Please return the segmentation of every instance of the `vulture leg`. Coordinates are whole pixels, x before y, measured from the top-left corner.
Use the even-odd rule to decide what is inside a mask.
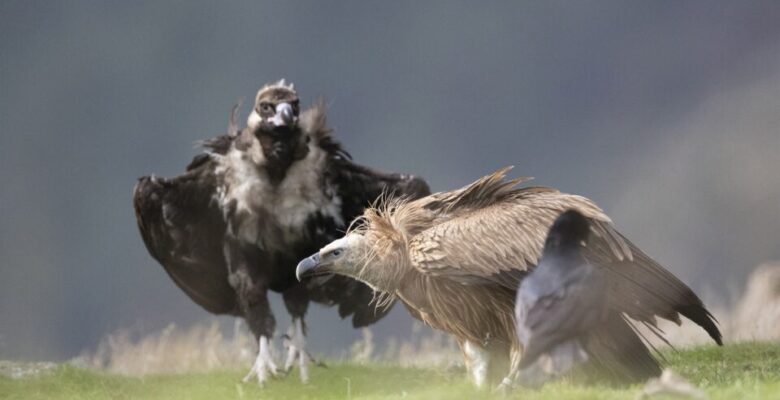
[[[259,384],[263,385],[270,375],[276,377],[278,374],[276,365],[273,359],[272,339],[275,328],[275,320],[271,310],[267,295],[268,288],[266,283],[269,280],[258,271],[256,260],[262,259],[254,246],[243,246],[236,240],[227,239],[224,249],[229,269],[229,283],[235,290],[240,309],[250,329],[258,342],[258,351],[256,359],[248,374],[244,377],[243,381],[247,382],[255,377]]]
[[[503,379],[499,385],[496,390],[502,393],[508,393],[512,389],[520,374],[520,362],[522,358],[522,353],[516,350],[512,350],[510,354],[510,369],[508,375]]]
[[[310,356],[306,347],[306,330],[304,321],[304,317],[308,307],[309,301],[307,290],[304,285],[298,284],[289,289],[283,293],[283,298],[288,312],[292,315],[293,319],[292,325],[288,334],[287,351],[287,355],[284,368],[286,372],[290,371],[296,363],[298,364],[301,382],[306,384],[309,379],[309,372],[308,368],[310,360]]]
[[[307,383],[309,378],[308,369],[308,365],[310,357],[306,349],[306,341],[304,331],[304,324],[302,318],[294,318],[293,323],[288,334],[288,339],[286,344],[287,350],[287,355],[284,368],[284,372],[290,372],[297,361],[300,371],[300,378],[302,383]]]
[[[483,387],[487,379],[489,364],[489,353],[487,350],[476,344],[467,340],[460,341],[461,349],[463,353],[467,370],[470,377],[475,385],[479,388]]]
[[[272,353],[271,344],[268,336],[260,336],[258,343],[258,354],[254,363],[251,369],[243,379],[243,382],[247,382],[256,377],[259,384],[262,385],[267,381],[269,374],[274,377],[277,376],[277,368],[273,360]]]

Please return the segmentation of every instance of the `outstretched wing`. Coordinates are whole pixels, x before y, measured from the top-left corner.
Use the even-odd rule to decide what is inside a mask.
[[[213,164],[202,158],[183,175],[172,179],[145,177],[140,178],[134,190],[134,205],[138,226],[148,251],[164,268],[178,286],[195,302],[212,313],[236,313],[235,294],[227,279],[227,271],[222,249],[226,226],[214,198],[216,183],[213,173]]]
[[[430,195],[430,189],[427,183],[421,178],[409,174],[389,173],[384,172],[360,165],[352,161],[352,157],[331,134],[331,129],[327,126],[325,102],[321,99],[301,114],[301,125],[303,129],[328,156],[329,161],[325,173],[325,178],[329,185],[334,186],[338,196],[341,200],[342,218],[348,224],[363,213],[365,208],[375,203],[380,197],[387,198],[401,197],[412,200]]]
[[[365,208],[375,203],[378,199],[401,198],[412,200],[429,195],[430,191],[428,184],[422,179],[413,175],[394,173],[386,173],[374,170],[357,164],[346,158],[339,158],[334,164],[333,181],[338,189],[339,196],[342,200],[342,213],[345,221],[351,221],[362,214]]]
[[[335,141],[326,141],[331,159],[330,165],[326,175],[330,185],[334,187],[341,201],[342,217],[346,224],[350,223],[381,196],[388,197],[402,197],[415,199],[428,195],[430,191],[427,184],[423,179],[410,175],[380,172],[354,163]],[[393,306],[392,302],[384,303],[376,298],[377,294],[368,286],[354,279],[342,276],[333,276],[324,284],[309,284],[311,298],[318,302],[338,306],[340,316],[344,318],[351,315],[353,326],[358,327],[368,326],[385,316]]]
[[[591,240],[584,254],[589,261],[606,269],[610,277],[610,301],[614,308],[625,312],[632,318],[655,326],[655,316],[681,324],[679,313],[703,328],[717,344],[722,345],[722,335],[713,316],[705,307],[702,301],[688,286],[646,254],[630,241],[618,233],[628,245],[633,259],[617,259],[611,256],[608,247],[601,241]]]
[[[447,277],[465,284],[491,283],[515,289],[526,271],[536,264],[542,251],[545,237],[556,217],[568,209],[576,209],[590,219],[592,234],[583,254],[592,263],[605,269],[610,289],[609,304],[611,308],[628,314],[632,318],[655,326],[655,316],[678,322],[680,313],[703,327],[717,343],[721,344],[721,335],[712,316],[695,293],[672,274],[656,263],[613,228],[609,218],[589,199],[544,188],[510,189],[511,181],[502,181],[503,170],[472,185],[483,186],[459,191],[464,194],[450,198],[440,194],[436,207],[447,211],[439,219],[440,223],[418,234],[411,239],[409,249],[413,266],[425,274]],[[489,193],[489,201],[483,196],[473,196],[479,206],[472,206],[470,201],[463,201],[463,196],[472,193]]]

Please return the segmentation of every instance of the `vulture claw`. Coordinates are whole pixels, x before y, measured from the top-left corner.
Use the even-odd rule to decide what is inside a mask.
[[[288,352],[284,367],[285,373],[289,373],[297,361],[300,371],[300,378],[302,383],[308,383],[309,379],[309,371],[308,367],[310,362],[315,361],[308,352],[306,348],[306,343],[303,325],[303,320],[297,317],[293,319],[293,324],[290,328],[289,334],[283,336],[283,342]]]
[[[499,394],[503,396],[507,396],[513,391],[514,387],[513,383],[508,377],[503,379],[501,383],[495,388],[491,391],[495,394]]]
[[[260,386],[264,386],[269,376],[276,378],[280,376],[279,372],[271,354],[270,342],[266,336],[261,336],[259,340],[259,348],[257,357],[252,367],[242,381],[245,383],[256,377],[257,381]]]

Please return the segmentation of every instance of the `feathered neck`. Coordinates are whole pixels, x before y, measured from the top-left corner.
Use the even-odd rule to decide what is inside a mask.
[[[417,213],[410,203],[402,200],[391,200],[378,207],[367,209],[362,217],[356,221],[350,231],[364,237],[366,245],[365,255],[360,266],[357,278],[367,283],[377,290],[384,292],[391,296],[397,292],[406,276],[414,271],[409,259],[408,244],[411,237],[415,234]]]

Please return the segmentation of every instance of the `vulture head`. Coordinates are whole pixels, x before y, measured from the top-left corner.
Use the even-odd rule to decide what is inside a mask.
[[[277,128],[292,128],[297,126],[299,114],[299,99],[293,84],[287,85],[284,79],[277,82],[263,86],[258,92],[256,96],[254,108],[247,121],[247,125],[251,130],[261,129],[265,131],[273,131]]]
[[[367,255],[369,250],[366,245],[365,239],[361,234],[351,233],[343,237],[336,240],[327,245],[311,256],[306,258],[299,263],[296,270],[296,276],[300,280],[306,277],[335,274],[347,276],[356,277],[359,273],[360,267]]]
[[[369,208],[347,235],[330,243],[313,255],[301,261],[297,266],[296,275],[299,280],[311,276],[330,274],[347,276],[363,282],[376,291],[392,294],[401,284],[407,271],[411,269],[408,253],[408,240],[421,216],[412,211],[420,208],[408,207],[402,199],[379,209]]]
[[[283,79],[275,83],[267,84],[260,89],[257,94],[254,107],[247,121],[247,128],[241,134],[236,144],[237,149],[248,154],[246,159],[250,160],[257,166],[263,168],[267,171],[272,182],[277,183],[283,179],[289,167],[296,161],[304,158],[308,152],[308,143],[310,139],[299,125],[299,98],[292,84],[287,84]]]

